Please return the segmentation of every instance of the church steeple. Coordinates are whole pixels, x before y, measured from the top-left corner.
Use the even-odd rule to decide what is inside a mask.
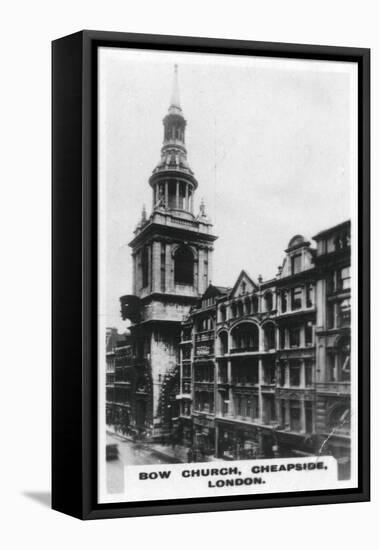
[[[174,65],[174,69],[171,99],[167,114],[163,119],[164,133],[161,151],[161,160],[153,171],[149,181],[153,191],[153,209],[158,208],[181,211],[193,215],[193,200],[194,192],[198,185],[193,172],[189,166],[187,159],[187,150],[185,144],[185,137],[186,121],[183,114],[180,102],[178,75],[178,66]]]
[[[175,63],[174,68],[173,83],[171,99],[169,110],[169,113],[177,114],[178,112],[181,113],[180,98],[179,90],[178,75],[178,65],[176,64]]]

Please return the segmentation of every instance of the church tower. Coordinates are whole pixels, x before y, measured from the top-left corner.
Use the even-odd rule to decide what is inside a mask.
[[[134,232],[134,236],[129,245],[132,249],[133,265],[133,294],[121,298],[122,317],[131,321],[131,334],[133,345],[132,360],[135,371],[133,388],[134,398],[131,416],[136,428],[157,437],[161,432],[164,401],[163,394],[169,379],[173,377],[179,361],[179,346],[181,322],[209,285],[212,277],[212,260],[213,244],[217,237],[212,234],[212,225],[205,212],[205,205],[201,202],[198,215],[194,215],[194,199],[198,183],[188,163],[185,140],[186,122],[180,104],[177,67],[175,65],[171,100],[168,111],[163,120],[163,142],[160,159],[149,180],[152,193],[152,208],[149,217],[143,206],[141,218]]]

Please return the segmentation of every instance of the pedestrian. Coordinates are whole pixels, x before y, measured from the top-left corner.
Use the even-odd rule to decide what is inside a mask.
[[[187,453],[187,457],[188,463],[189,463],[193,462],[194,456],[192,448],[190,448]]]

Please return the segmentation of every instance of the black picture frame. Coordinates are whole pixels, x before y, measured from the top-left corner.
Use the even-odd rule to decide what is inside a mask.
[[[361,48],[292,44],[94,31],[86,30],[54,41],[52,45],[52,104],[53,256],[53,277],[52,436],[52,508],[81,519],[89,519],[290,506],[366,501],[370,499],[370,260],[370,50]],[[97,504],[97,223],[97,50],[98,46],[228,54],[247,56],[272,56],[286,58],[349,61],[358,63],[358,178],[359,196],[358,213],[359,235],[359,309],[358,452],[359,475],[358,488],[321,491],[187,499],[137,503]]]

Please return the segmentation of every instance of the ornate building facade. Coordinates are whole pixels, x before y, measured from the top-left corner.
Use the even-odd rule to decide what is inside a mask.
[[[187,434],[191,433],[194,452],[204,459],[208,454],[223,459],[263,458],[312,455],[330,453],[338,459],[340,476],[349,476],[350,447],[350,223],[346,222],[315,235],[316,249],[299,234],[292,238],[286,250],[284,259],[275,279],[254,281],[243,270],[232,289],[210,286],[183,323],[181,347],[181,369],[180,418]]]

